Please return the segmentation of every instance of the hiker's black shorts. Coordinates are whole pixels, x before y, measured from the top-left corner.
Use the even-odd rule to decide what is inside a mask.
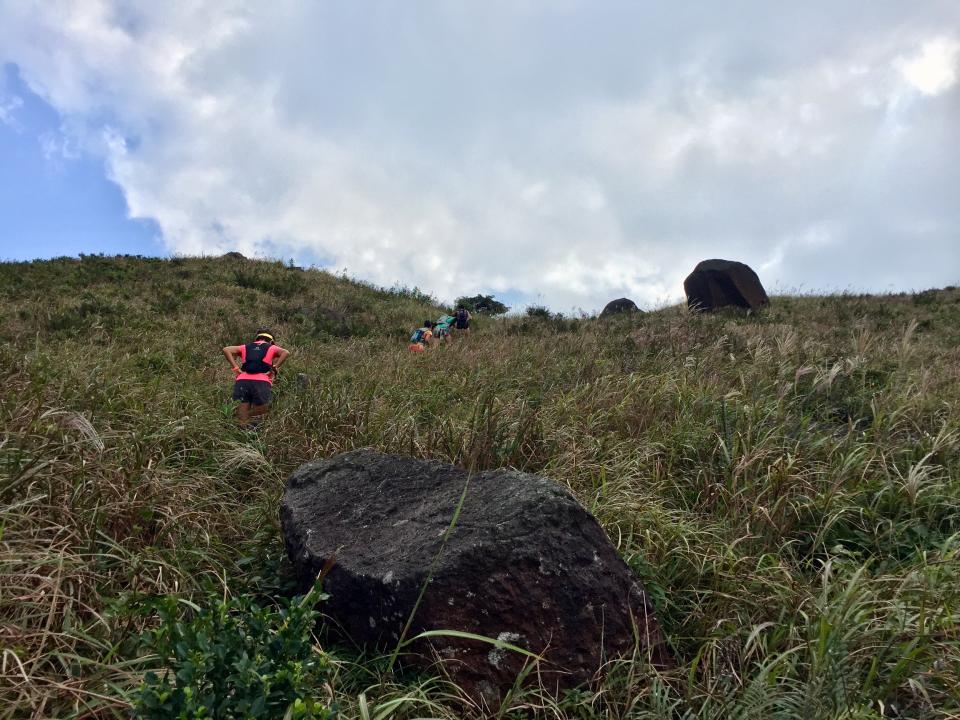
[[[272,397],[272,384],[266,381],[254,380],[237,380],[234,385],[232,399],[238,401],[258,406],[270,404]]]
[[[469,320],[456,320],[455,325],[456,329],[461,330],[469,329]]]

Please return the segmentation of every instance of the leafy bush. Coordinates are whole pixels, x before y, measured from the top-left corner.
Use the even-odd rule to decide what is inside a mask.
[[[472,313],[494,316],[506,313],[510,308],[498,301],[491,295],[478,295],[471,297],[461,297],[456,300],[455,306],[462,306]]]
[[[329,667],[326,657],[313,647],[312,630],[318,614],[313,607],[321,597],[318,584],[310,593],[279,610],[260,607],[248,598],[235,598],[198,612],[192,620],[180,619],[177,601],[168,595],[156,603],[161,625],[147,634],[146,645],[163,663],[162,673],[148,672],[136,704],[135,716],[147,720],[166,720],[170,718],[265,719],[277,718],[307,720],[333,718],[336,711],[311,698],[311,691],[322,684]]]

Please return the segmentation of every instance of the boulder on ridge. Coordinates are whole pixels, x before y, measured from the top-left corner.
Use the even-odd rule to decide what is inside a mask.
[[[700,262],[683,282],[688,304],[690,310],[711,311],[726,306],[735,306],[755,310],[767,305],[770,301],[757,275],[748,265],[734,261],[713,259]]]
[[[599,317],[602,319],[614,315],[627,313],[640,312],[636,304],[631,300],[627,298],[620,298],[611,301],[605,306]]]

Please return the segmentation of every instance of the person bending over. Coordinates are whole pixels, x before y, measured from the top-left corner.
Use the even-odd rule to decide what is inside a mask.
[[[434,323],[426,319],[421,327],[414,331],[410,339],[409,348],[410,352],[423,352],[427,347],[433,343],[434,339],[433,331]]]
[[[239,402],[235,412],[239,427],[257,426],[262,418],[268,414],[272,397],[272,384],[277,371],[290,355],[289,351],[275,344],[273,334],[266,328],[259,330],[253,342],[245,345],[229,346],[223,348],[223,352],[231,366],[236,378],[233,390],[232,399]]]
[[[432,327],[434,337],[438,343],[450,342],[452,339],[451,331],[454,321],[454,316],[443,316],[434,323],[433,329]]]

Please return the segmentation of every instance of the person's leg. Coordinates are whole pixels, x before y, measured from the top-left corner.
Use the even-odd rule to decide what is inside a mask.
[[[272,388],[270,384],[266,382],[256,382],[253,387],[252,391],[253,395],[249,414],[251,427],[256,428],[269,412],[270,406],[272,399]]]
[[[240,427],[246,427],[249,420],[250,405],[252,398],[250,394],[249,385],[248,381],[237,380],[234,385],[232,396],[232,400],[239,402],[235,409],[235,417]]]
[[[270,408],[270,404],[264,404],[260,405],[252,405],[250,411],[250,422],[255,428],[259,423],[260,421],[268,415]]]

